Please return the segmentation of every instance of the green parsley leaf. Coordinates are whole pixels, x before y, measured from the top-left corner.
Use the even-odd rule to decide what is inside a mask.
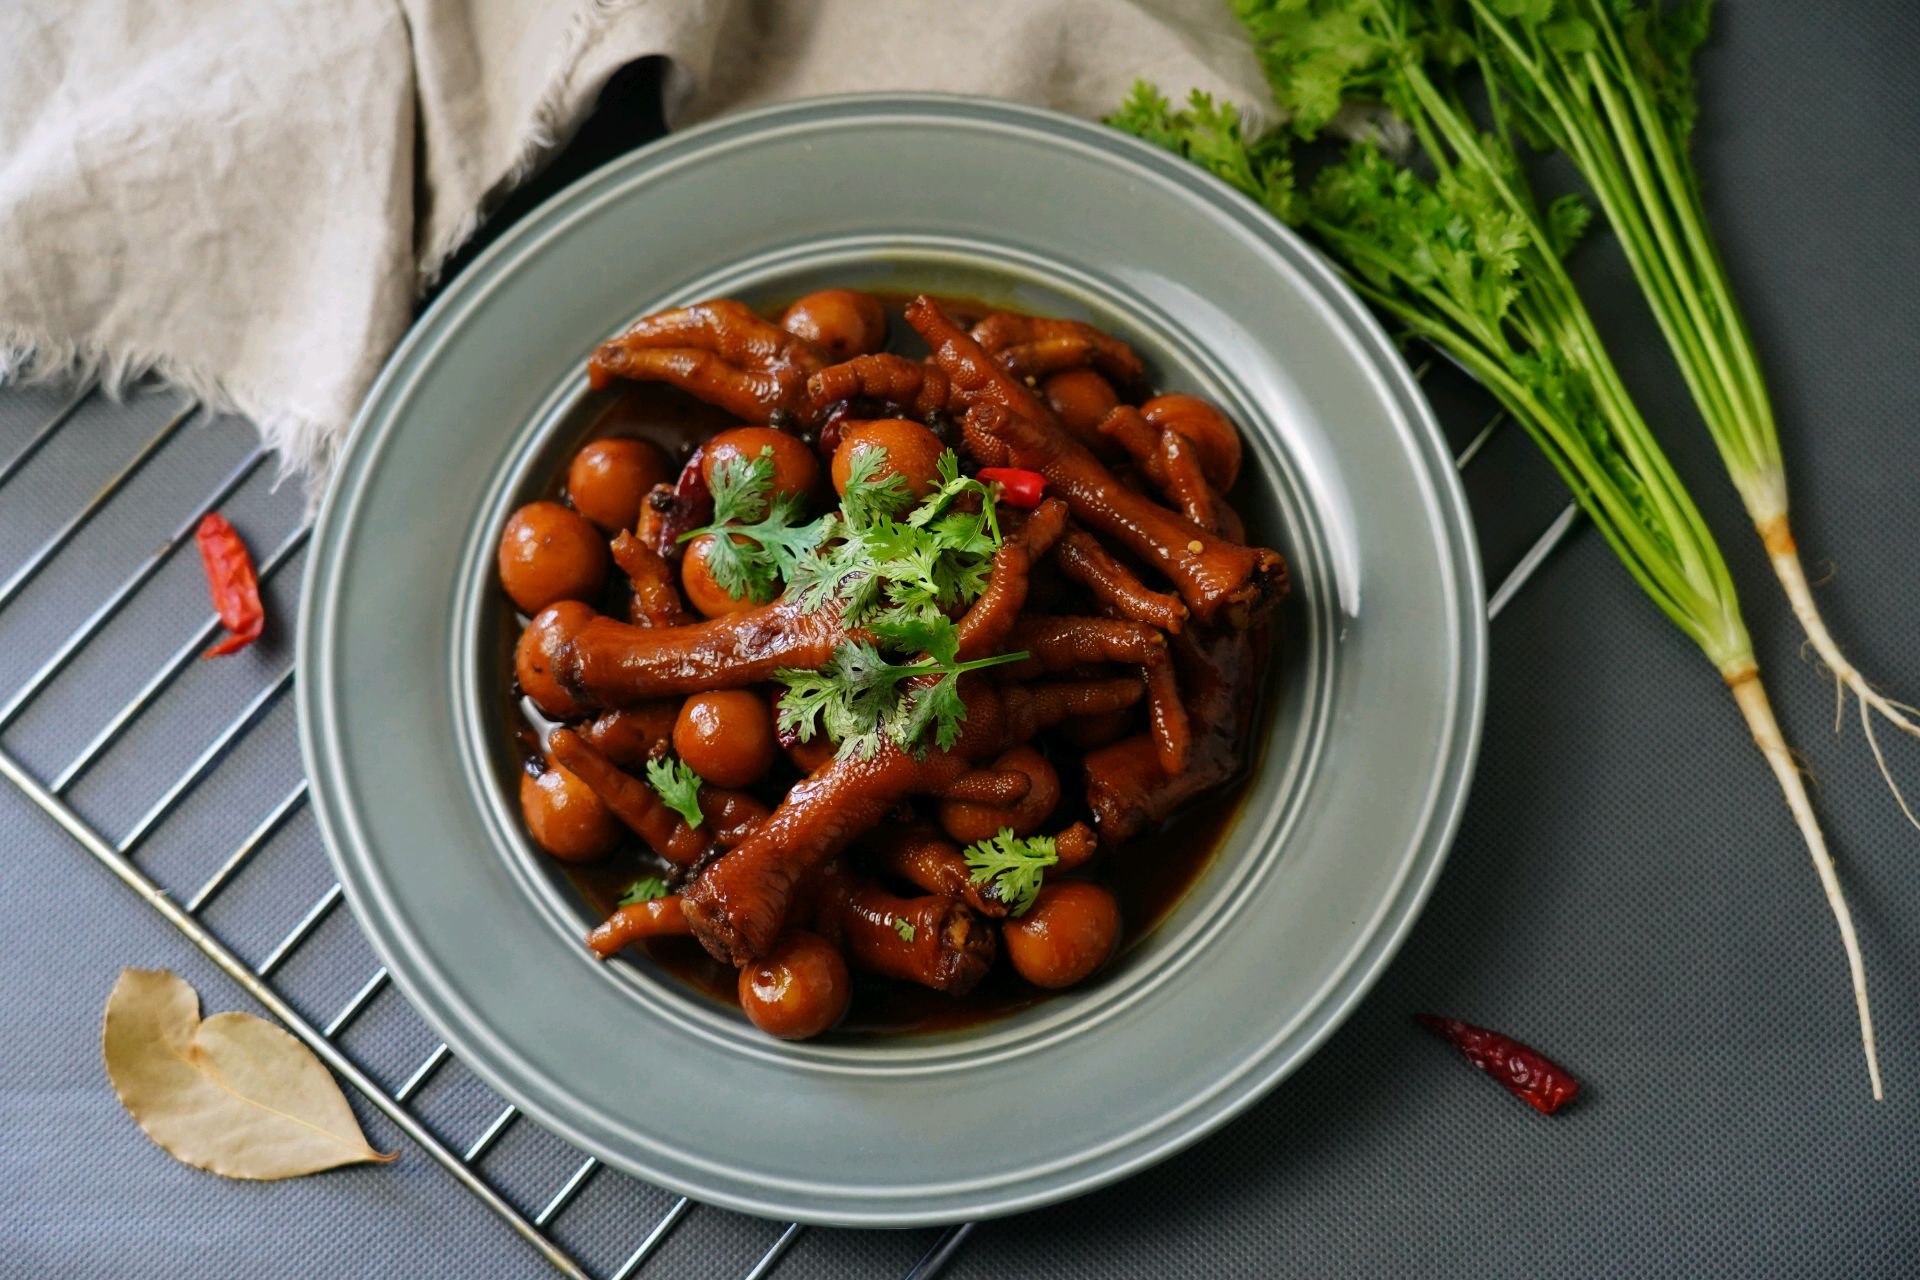
[[[648,901],[670,896],[670,891],[666,882],[662,877],[655,875],[647,875],[634,881],[618,901],[617,906],[622,907],[639,904]]]
[[[647,763],[645,771],[647,780],[666,805],[681,815],[690,827],[699,827],[704,820],[699,800],[699,790],[703,780],[682,759],[662,756],[654,758]]]
[[[903,941],[910,943],[914,941],[917,935],[916,925],[904,918],[896,916],[893,923],[894,930]]]
[[[897,515],[912,500],[904,478],[879,475],[886,453],[877,447],[855,454],[840,512],[815,522],[813,546],[785,574],[803,609],[820,610],[837,603],[847,627],[865,630],[865,637],[841,644],[819,671],[777,671],[786,691],[780,700],[779,727],[807,742],[820,733],[838,744],[841,755],[871,758],[886,743],[921,752],[929,736],[944,750],[956,743],[967,712],[957,682],[963,672],[1022,659],[1024,653],[958,662],[959,635],[953,617],[984,591],[1001,538],[994,487],[962,474],[954,451],[944,451],[937,464],[938,485],[902,519]],[[902,692],[901,683],[919,675],[940,677]],[[975,499],[978,510],[961,509],[962,501]],[[882,650],[913,659],[893,662]]]
[[[841,754],[870,758],[879,750],[883,727],[895,704],[894,685],[914,673],[912,669],[888,664],[869,640],[851,640],[838,646],[826,664],[816,671],[780,670],[774,677],[788,687],[780,699],[779,726],[782,732],[795,733],[802,742],[810,741],[817,731],[841,744]]]
[[[938,462],[940,484],[902,520],[887,512],[897,501],[889,487],[893,479],[850,481],[842,512],[821,521],[813,553],[800,557],[788,579],[806,609],[819,609],[838,599],[849,627],[865,625],[878,609],[883,619],[921,618],[932,613],[951,614],[978,598],[990,577],[993,554],[1001,544],[994,487],[960,474],[957,457],[948,449]],[[961,498],[978,498],[978,511],[954,509]],[[895,647],[919,650],[917,641],[903,638]]]
[[[824,609],[837,600],[842,602],[844,615],[857,616],[853,601],[858,597],[868,607],[877,596],[880,584],[872,575],[864,541],[856,538],[839,514],[823,517],[820,543],[813,555],[801,559],[789,581],[789,589],[798,592],[802,607],[811,612]]]
[[[942,750],[950,750],[958,738],[968,711],[958,689],[958,679],[963,667],[951,667],[937,682],[913,688],[905,699],[899,738],[905,746],[920,743],[929,728],[933,729],[937,746]]]
[[[1044,868],[1057,864],[1058,857],[1054,838],[1044,836],[1016,837],[1011,828],[1003,827],[995,836],[966,847],[964,856],[975,884],[992,882],[997,896],[1007,906],[1011,917],[1023,916],[1032,907],[1042,884]]]

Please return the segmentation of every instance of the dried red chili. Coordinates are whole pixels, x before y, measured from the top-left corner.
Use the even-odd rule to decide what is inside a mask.
[[[211,658],[232,653],[255,641],[263,633],[264,611],[259,595],[257,575],[248,550],[229,522],[217,513],[208,513],[200,522],[196,534],[215,609],[229,634],[201,656]]]
[[[1014,507],[1025,509],[1035,509],[1043,499],[1046,481],[1040,472],[1018,468],[990,467],[981,469],[976,475],[979,480],[989,483],[998,483],[1001,487],[1001,500]]]
[[[1419,1022],[1447,1040],[1473,1065],[1496,1079],[1512,1093],[1545,1115],[1552,1113],[1578,1095],[1580,1084],[1567,1070],[1530,1047],[1497,1032],[1452,1019],[1423,1014],[1416,1015]]]

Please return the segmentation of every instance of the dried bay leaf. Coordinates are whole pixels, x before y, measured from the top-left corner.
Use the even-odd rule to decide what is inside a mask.
[[[250,1014],[229,1011],[201,1020],[198,993],[172,972],[124,969],[109,996],[104,1020],[103,1051],[108,1075],[123,1104],[149,1137],[180,1161],[229,1177],[266,1180],[293,1177],[356,1162],[393,1160],[370,1147],[340,1088],[320,1061],[289,1032]]]

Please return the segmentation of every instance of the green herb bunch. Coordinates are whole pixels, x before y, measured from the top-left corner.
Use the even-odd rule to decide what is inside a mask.
[[[1787,800],[1834,912],[1845,949],[1873,1094],[1882,1096],[1863,962],[1823,833],[1766,696],[1729,571],[1717,542],[1630,395],[1563,260],[1591,218],[1577,196],[1539,203],[1523,171],[1515,140],[1517,114],[1501,97],[1487,48],[1468,17],[1492,0],[1232,0],[1288,122],[1285,130],[1250,140],[1236,108],[1196,93],[1180,108],[1143,83],[1108,122],[1198,163],[1313,240],[1343,269],[1352,287],[1395,327],[1450,357],[1488,388],[1537,443],[1647,596],[1701,649],[1730,689]],[[1321,139],[1338,117],[1368,134],[1303,181],[1294,142]],[[1555,27],[1554,3],[1497,0],[1501,10],[1527,9],[1540,41],[1580,42],[1576,29]],[[1475,70],[1494,77],[1492,127],[1483,127],[1468,106],[1461,81]],[[1671,53],[1687,43],[1686,27],[1661,37]]]
[[[716,582],[733,597],[765,603],[788,591],[810,612],[837,607],[848,630],[863,633],[841,644],[820,671],[780,670],[775,677],[788,688],[780,700],[779,726],[805,741],[822,732],[845,754],[871,758],[885,741],[921,752],[929,736],[943,750],[956,742],[967,712],[957,684],[963,673],[1024,659],[1025,652],[961,661],[955,616],[984,592],[1001,539],[996,487],[964,475],[952,449],[937,460],[937,486],[917,503],[906,480],[889,469],[886,449],[875,446],[854,452],[839,509],[808,522],[800,495],[774,493],[774,460],[770,447],[754,458],[730,457],[714,468],[714,521],[681,537],[715,536],[706,563]]]
[[[839,514],[828,516],[818,553],[800,564],[790,585],[807,609],[838,604],[847,627],[868,637],[844,642],[819,671],[782,670],[775,677],[788,687],[780,700],[779,726],[807,742],[818,732],[839,743],[840,755],[871,758],[888,740],[905,749],[923,751],[928,734],[943,751],[956,742],[967,713],[958,685],[961,674],[1025,658],[1024,652],[959,661],[960,637],[952,616],[978,598],[987,585],[993,556],[1002,543],[994,487],[961,474],[956,455],[948,449],[938,462],[938,485],[916,504],[899,476],[877,479],[885,464],[885,450],[871,447],[854,455]],[[890,661],[887,654],[910,655],[907,661]]]
[[[1815,604],[1789,523],[1788,487],[1772,402],[1749,331],[1707,219],[1690,147],[1698,106],[1692,59],[1709,32],[1710,5],[1704,0],[1670,4],[1609,0],[1467,0],[1454,11],[1501,116],[1537,146],[1557,148],[1577,166],[1616,235],[1808,641],[1833,676],[1841,703],[1849,691],[1857,698],[1864,736],[1892,793],[1911,823],[1920,824],[1898,789],[1874,735],[1874,714],[1910,734],[1920,734],[1913,712],[1874,688],[1842,653]]]

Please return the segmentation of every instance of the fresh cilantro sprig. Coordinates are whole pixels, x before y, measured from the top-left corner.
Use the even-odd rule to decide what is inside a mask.
[[[1301,212],[1295,186],[1291,149],[1278,131],[1256,140],[1245,137],[1239,110],[1229,102],[1216,103],[1209,95],[1195,90],[1185,109],[1177,109],[1152,85],[1142,80],[1106,122],[1195,162],[1251,197],[1284,222],[1297,224]]]
[[[913,503],[912,491],[905,477],[895,473],[880,474],[887,467],[887,450],[879,445],[856,449],[851,455],[841,508],[846,525],[859,529],[876,519],[891,517]]]
[[[649,901],[670,896],[670,890],[664,878],[656,875],[646,875],[634,881],[618,901],[617,906],[622,907],[640,904]]]
[[[787,687],[780,700],[779,726],[783,733],[793,733],[804,743],[820,733],[839,744],[840,756],[871,759],[886,741],[918,754],[930,729],[940,750],[952,748],[968,713],[957,686],[961,674],[1024,659],[1025,652],[990,656],[965,662],[954,661],[958,637],[940,634],[937,625],[928,620],[925,629],[943,655],[905,663],[888,662],[873,642],[862,638],[843,642],[820,670],[783,669],[774,676]],[[901,691],[900,684],[916,677],[938,675],[938,679]],[[895,635],[916,629],[918,624],[902,624]],[[953,623],[936,614],[949,630]]]
[[[1183,109],[1141,89],[1109,121],[1201,164],[1306,234],[1345,272],[1356,293],[1409,338],[1422,341],[1478,379],[1533,438],[1643,591],[1712,661],[1767,755],[1815,863],[1846,952],[1873,1096],[1882,1094],[1862,954],[1813,810],[1766,697],[1730,573],[1713,533],[1629,391],[1563,258],[1590,220],[1576,199],[1540,200],[1516,140],[1556,143],[1588,181],[1678,360],[1728,470],[1817,649],[1867,707],[1904,715],[1871,690],[1836,649],[1806,598],[1804,575],[1790,548],[1784,472],[1758,365],[1705,223],[1698,182],[1685,153],[1694,114],[1689,56],[1707,29],[1702,6],[1610,0],[1231,0],[1287,124],[1264,140],[1248,139],[1237,115],[1197,93]],[[1367,136],[1296,183],[1287,136],[1327,142],[1337,113],[1360,125]]]
[[[1014,918],[1022,916],[1033,906],[1042,885],[1044,870],[1058,862],[1055,839],[1046,836],[1016,837],[1011,828],[1003,827],[994,837],[974,843],[965,849],[964,857],[974,884],[993,883],[997,895]]]
[[[967,712],[957,684],[963,673],[1025,658],[1023,652],[958,662],[959,634],[950,614],[972,603],[985,589],[995,554],[1002,542],[993,487],[961,474],[957,456],[949,449],[938,461],[938,485],[902,519],[894,518],[900,501],[873,481],[885,451],[870,448],[855,457],[876,459],[870,467],[851,476],[841,515],[833,517],[818,554],[802,562],[792,584],[805,608],[816,609],[838,601],[847,626],[864,630],[869,638],[845,641],[819,671],[782,670],[775,677],[788,687],[780,702],[780,727],[806,741],[818,732],[839,743],[841,755],[871,758],[885,741],[920,753],[929,734],[943,751],[956,743]],[[881,651],[920,656],[909,662],[891,662]],[[902,690],[902,683],[921,676],[939,676]],[[960,505],[968,497],[978,498],[977,511]]]
[[[715,524],[747,524],[761,521],[768,513],[776,466],[773,448],[767,444],[754,456],[736,453],[722,459],[713,467],[711,489]]]
[[[849,626],[863,625],[876,614],[897,617],[935,612],[947,613],[971,603],[986,587],[994,553],[1002,543],[994,487],[960,473],[957,455],[945,450],[937,465],[939,484],[902,519],[894,515],[905,505],[906,485],[896,476],[874,479],[885,462],[885,450],[875,447],[857,453],[840,512],[824,518],[816,553],[801,560],[789,583],[806,609],[821,609],[837,601]],[[978,497],[978,510],[961,509],[957,504],[968,496]]]
[[[699,827],[704,819],[699,799],[699,790],[704,780],[680,758],[661,756],[648,761],[645,770],[647,780],[666,805],[681,815],[689,827]]]
[[[804,496],[791,493],[773,494],[774,459],[771,447],[763,447],[758,456],[735,455],[721,460],[713,469],[712,488],[715,515],[712,523],[680,535],[681,543],[710,533],[714,537],[705,564],[715,583],[735,599],[747,598],[756,603],[768,603],[781,592],[783,580],[791,577],[800,559],[814,550],[825,528],[819,521],[806,522]]]
[[[956,501],[970,494],[980,498],[979,524],[971,526],[945,526],[951,531],[946,535],[957,550],[961,544],[958,531],[966,527],[969,536],[977,539],[984,533],[994,548],[1001,543],[1001,535],[997,519],[997,493],[994,486],[961,474],[957,455],[950,449],[943,452],[935,465],[941,484],[926,496],[906,521],[910,526],[922,529],[945,519]]]
[[[871,446],[854,453],[839,509],[803,525],[797,495],[772,495],[774,464],[770,448],[754,458],[732,456],[716,466],[713,481],[714,523],[682,536],[716,535],[707,563],[716,583],[731,595],[765,603],[785,588],[810,612],[837,606],[846,626],[867,636],[841,644],[822,670],[776,672],[787,688],[780,709],[780,726],[806,740],[823,731],[845,754],[871,758],[884,741],[918,752],[929,735],[944,750],[956,742],[967,713],[957,682],[965,672],[1022,659],[1026,654],[1001,655],[960,663],[954,615],[984,592],[1001,539],[995,488],[963,474],[952,449],[938,459],[936,487],[916,504],[906,478],[888,471],[886,449]],[[649,765],[649,778],[666,798],[666,778]],[[923,675],[939,678],[903,689],[903,683]],[[900,663],[883,656],[883,649],[915,660]]]
[[[904,941],[910,943],[915,941],[917,934],[917,928],[912,922],[902,917],[896,916],[893,922],[893,927],[898,936]]]
[[[709,524],[680,535],[681,542],[712,534],[706,565],[715,582],[732,597],[766,604],[788,587],[800,590],[803,607],[816,610],[838,601],[850,626],[876,609],[951,611],[970,603],[984,588],[1001,538],[994,487],[960,474],[958,457],[948,449],[937,462],[939,485],[916,505],[906,478],[887,471],[887,450],[874,445],[854,453],[839,510],[804,523],[805,503],[799,494],[773,494],[774,460],[770,447],[753,457],[735,455],[715,465],[713,479],[714,518]],[[978,510],[957,509],[956,504],[970,495],[978,498]]]

